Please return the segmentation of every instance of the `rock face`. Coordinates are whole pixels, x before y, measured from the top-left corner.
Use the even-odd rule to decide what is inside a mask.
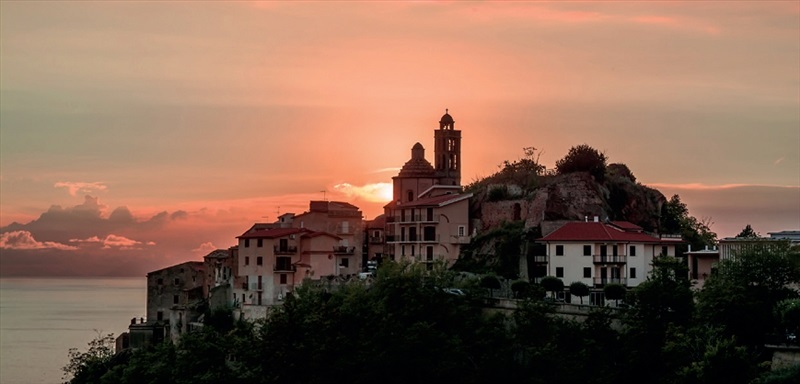
[[[506,182],[506,190],[515,192],[506,194],[488,193],[493,188],[498,188],[498,184],[478,183],[473,187],[472,216],[480,222],[479,228],[484,230],[498,227],[504,222],[524,220],[526,228],[540,227],[544,221],[575,220],[593,220],[595,215],[601,220],[625,220],[638,225],[649,231],[657,230],[662,205],[666,202],[666,198],[659,191],[636,183],[626,166],[622,165],[623,169],[609,167],[609,171],[604,181],[599,184],[589,173],[581,172],[551,176],[541,176],[537,188],[525,190],[512,182]]]

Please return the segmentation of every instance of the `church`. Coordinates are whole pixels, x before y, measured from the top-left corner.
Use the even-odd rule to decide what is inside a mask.
[[[411,149],[411,157],[393,179],[393,200],[385,206],[385,231],[386,235],[385,256],[397,261],[406,260],[431,264],[441,260],[450,265],[458,258],[461,245],[469,243],[469,198],[473,195],[463,193],[461,183],[461,131],[455,129],[455,121],[447,111],[440,119],[438,129],[434,129],[434,166],[425,157],[425,148],[418,142]]]

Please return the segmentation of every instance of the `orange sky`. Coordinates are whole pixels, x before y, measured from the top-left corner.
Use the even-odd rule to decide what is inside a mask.
[[[640,181],[670,195],[678,192],[694,216],[711,218],[720,236],[733,236],[748,222],[759,232],[800,228],[800,10],[798,2],[567,2],[338,3],[320,2],[4,2],[0,3],[0,227],[3,271],[24,270],[37,262],[76,274],[74,264],[84,255],[105,266],[99,273],[114,274],[122,261],[149,259],[147,266],[198,257],[210,247],[226,247],[254,221],[272,221],[279,212],[303,212],[311,198],[342,199],[361,206],[369,219],[380,212],[380,183],[388,183],[409,156],[412,144],[420,142],[432,153],[433,128],[447,107],[463,134],[463,183],[491,174],[504,161],[521,157],[523,147],[533,146],[544,151],[541,159],[549,168],[574,145],[585,143],[606,152],[612,162],[627,163]],[[65,265],[50,262],[55,256]]]

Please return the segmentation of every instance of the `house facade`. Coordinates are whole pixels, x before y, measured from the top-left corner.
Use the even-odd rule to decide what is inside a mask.
[[[393,200],[385,206],[385,243],[384,254],[394,260],[409,260],[430,263],[437,261],[444,261],[451,264],[459,257],[460,246],[469,242],[469,198],[473,195],[462,193],[461,180],[461,131],[454,129],[455,121],[447,112],[439,121],[439,129],[434,130],[434,166],[425,159],[425,148],[418,142],[411,148],[411,157],[400,170],[397,176],[393,177]]]
[[[546,275],[561,278],[565,285],[578,281],[599,290],[607,284],[616,283],[632,288],[645,281],[652,268],[652,260],[659,255],[675,256],[676,246],[682,243],[680,236],[646,234],[642,228],[628,222],[600,222],[596,216],[594,221],[568,222],[549,234],[536,241],[545,247],[539,247],[540,251],[533,255],[533,273],[532,280],[537,281]]]
[[[153,326],[166,328],[166,336],[176,341],[182,334],[189,331],[189,323],[195,321],[201,314],[198,308],[205,298],[204,293],[206,273],[204,262],[190,261],[147,273],[147,320],[144,328]],[[132,335],[134,330],[130,327]]]

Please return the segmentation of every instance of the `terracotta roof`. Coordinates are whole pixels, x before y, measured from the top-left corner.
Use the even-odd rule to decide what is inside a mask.
[[[670,239],[664,240],[658,237],[644,233],[638,232],[628,232],[609,224],[598,222],[569,222],[554,231],[546,236],[539,239],[539,241],[547,242],[558,241],[587,241],[610,242],[628,242],[651,243],[661,243],[674,240]],[[631,227],[634,225],[629,223]]]
[[[230,256],[229,251],[225,249],[217,249],[204,256],[204,258],[226,258]]]
[[[306,229],[300,228],[275,228],[273,229],[249,230],[236,238],[277,238],[285,236],[302,232],[310,232]]]
[[[422,158],[412,158],[404,164],[399,173],[397,177],[434,177],[435,171],[432,165],[426,159]]]

